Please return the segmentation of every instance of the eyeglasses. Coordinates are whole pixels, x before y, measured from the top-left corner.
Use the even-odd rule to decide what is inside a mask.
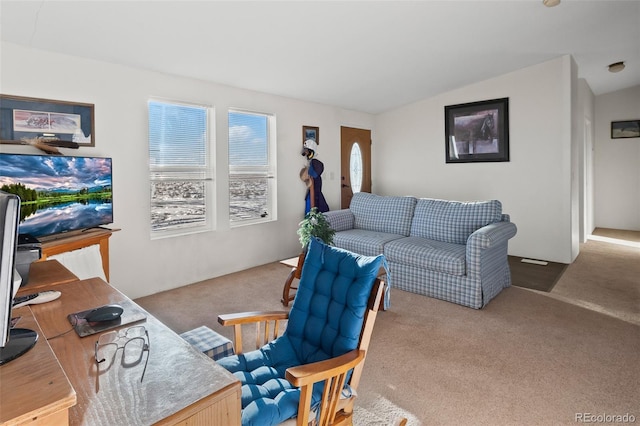
[[[123,351],[121,363],[123,367],[131,367],[140,363],[144,353],[150,351],[149,339],[148,332],[144,326],[136,326],[125,329],[101,334],[95,344],[95,359],[98,370],[101,364],[107,362],[106,369],[110,368],[114,361],[118,350],[123,348]],[[147,366],[149,355],[147,355],[141,379],[142,383]]]

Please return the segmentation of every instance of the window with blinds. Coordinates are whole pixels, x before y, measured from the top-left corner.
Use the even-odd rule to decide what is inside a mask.
[[[197,105],[156,100],[149,100],[148,105],[149,144],[151,227],[152,238],[210,230],[213,225],[211,199],[213,175],[210,156],[209,107]]]
[[[229,209],[231,225],[236,225],[275,220],[275,163],[273,156],[275,149],[275,119],[274,115],[237,110],[229,110],[228,116],[229,136]]]

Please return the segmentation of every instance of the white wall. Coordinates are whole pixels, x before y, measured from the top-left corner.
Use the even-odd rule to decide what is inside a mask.
[[[571,159],[572,151],[572,81],[576,79],[573,61],[569,56],[560,58],[449,92],[378,116],[373,141],[373,183],[375,193],[464,200],[498,199],[518,228],[518,234],[509,242],[509,251],[511,255],[568,263],[573,260]],[[503,97],[509,97],[510,162],[445,164],[444,106]]]
[[[331,207],[340,205],[339,171],[340,125],[372,129],[374,119],[371,115],[189,79],[30,49],[2,42],[0,91],[4,94],[91,103],[95,104],[96,147],[62,151],[69,155],[109,156],[113,158],[114,175],[113,179],[115,228],[122,228],[111,237],[111,284],[133,298],[173,288],[296,255],[301,250],[296,233],[298,222],[303,218],[305,187],[297,175],[305,160],[300,154],[303,125],[319,126],[320,130],[319,158],[325,163],[323,191]],[[216,116],[216,153],[217,231],[151,241],[149,235],[149,195],[147,123],[147,101],[150,96],[215,105]],[[235,107],[277,114],[278,220],[270,223],[229,229],[227,199],[227,107]],[[37,152],[29,147],[2,145],[2,152]]]
[[[610,120],[640,119],[640,87],[597,97],[595,103],[587,84],[578,80],[574,61],[567,56],[459,89],[376,116],[189,79],[29,49],[3,42],[0,71],[0,92],[6,94],[93,103],[96,111],[96,147],[64,151],[70,155],[111,156],[114,160],[114,227],[121,228],[111,239],[111,281],[114,286],[134,298],[293,256],[300,250],[295,231],[303,213],[304,186],[297,177],[304,161],[300,154],[302,124],[321,127],[319,157],[325,164],[323,191],[331,207],[337,208],[340,201],[340,125],[373,129],[373,192],[380,194],[400,194],[462,200],[498,198],[519,229],[508,250],[513,255],[570,263],[576,255],[576,209],[585,207],[576,202],[576,173],[581,180],[585,171],[575,169],[585,131],[583,118],[595,122],[596,226],[640,230],[640,143],[638,139],[609,140]],[[146,101],[151,96],[210,104],[216,107],[216,152],[217,230],[208,233],[151,241],[149,237],[149,185],[147,160]],[[229,106],[273,113],[277,115],[278,220],[272,223],[229,229],[226,192],[227,124],[226,111]],[[501,163],[444,164],[444,106],[501,97],[510,98],[510,161]],[[28,147],[1,145],[2,152],[37,152]]]
[[[595,223],[596,227],[632,230],[640,230],[640,138],[611,139],[610,134],[611,121],[632,120],[640,120],[640,85],[631,88],[597,96],[595,100],[595,194]]]
[[[579,181],[579,189],[580,193],[579,200],[579,242],[582,243],[586,241],[587,237],[594,229],[594,220],[595,216],[594,199],[595,192],[594,187],[595,172],[594,171],[594,144],[595,132],[594,128],[595,106],[595,97],[588,84],[584,79],[579,79],[578,82],[576,117],[576,122],[575,135],[578,146],[577,158]]]

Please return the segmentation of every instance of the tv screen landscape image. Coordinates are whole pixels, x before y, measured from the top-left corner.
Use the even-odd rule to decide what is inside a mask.
[[[36,155],[0,153],[0,190],[18,195],[22,205],[19,229],[19,234],[29,234],[35,237],[45,237],[72,231],[87,229],[109,224],[113,222],[112,183],[112,162],[110,158],[49,155]]]

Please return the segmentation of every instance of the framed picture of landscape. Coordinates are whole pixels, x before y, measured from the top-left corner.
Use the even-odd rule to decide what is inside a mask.
[[[92,104],[23,97],[2,94],[0,98],[0,139],[1,143],[18,144],[23,144],[25,140],[40,138],[70,142],[74,142],[81,146],[95,146],[94,118],[94,105]]]
[[[508,98],[490,100],[461,104],[445,106],[445,139],[446,163],[491,162],[500,162],[509,161],[509,147]]]
[[[629,120],[625,121],[611,121],[611,139],[630,138],[636,138],[640,137],[640,120]]]
[[[303,141],[302,139],[303,145],[305,141],[310,139],[314,141],[318,146],[319,144],[319,127],[307,126],[303,126]]]

